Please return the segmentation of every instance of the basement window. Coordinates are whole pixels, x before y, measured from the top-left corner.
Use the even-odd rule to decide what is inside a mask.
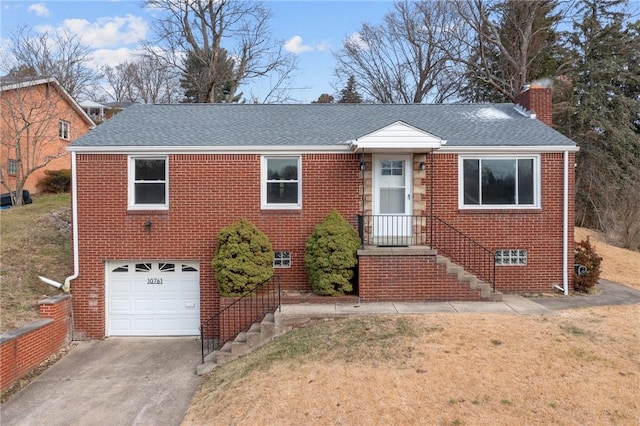
[[[499,266],[523,266],[527,265],[527,249],[501,249],[495,251],[495,264]]]
[[[277,251],[274,253],[273,268],[291,268],[291,252],[287,251]]]

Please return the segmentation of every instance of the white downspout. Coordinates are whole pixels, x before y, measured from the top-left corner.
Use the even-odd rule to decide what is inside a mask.
[[[75,280],[79,275],[78,241],[77,202],[76,164],[76,151],[71,151],[72,175],[71,183],[72,199],[72,227],[73,263],[73,274],[65,279],[64,283],[60,283],[51,279],[42,276],[38,276],[39,279],[45,283],[62,290],[66,293],[70,293],[70,281]]]
[[[68,294],[70,290],[70,282],[79,276],[79,272],[78,239],[78,230],[77,185],[76,160],[76,152],[72,150],[71,154],[72,188],[71,186],[72,195],[72,230],[73,270],[73,274],[65,279],[62,289]]]
[[[569,190],[568,186],[569,182],[569,152],[565,150],[563,154],[564,159],[563,182],[563,273],[563,290],[565,296],[569,294],[568,289],[568,259],[569,255],[568,250],[569,245],[568,242],[568,214]]]

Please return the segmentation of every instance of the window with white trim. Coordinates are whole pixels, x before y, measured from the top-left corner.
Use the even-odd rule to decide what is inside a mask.
[[[273,268],[291,268],[291,251],[276,251],[274,253]]]
[[[461,156],[459,162],[459,204],[461,208],[539,208],[540,175],[539,166],[539,156]]]
[[[18,170],[18,164],[17,160],[13,159],[8,159],[7,166],[7,171],[8,175],[16,175]]]
[[[499,266],[525,266],[527,263],[527,249],[500,249],[495,251],[495,264]]]
[[[70,123],[66,121],[60,119],[59,124],[59,137],[63,139],[68,140],[70,137]]]
[[[129,157],[129,209],[158,209],[160,210],[168,208],[168,159],[164,156],[152,157]]]
[[[261,164],[261,207],[265,209],[300,209],[302,196],[301,191],[301,156],[263,156]]]

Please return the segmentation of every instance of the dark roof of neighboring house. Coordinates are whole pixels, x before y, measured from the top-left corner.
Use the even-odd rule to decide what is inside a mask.
[[[303,146],[342,145],[399,121],[441,138],[450,146],[472,147],[477,146],[560,146],[575,147],[575,143],[550,127],[520,111],[512,104],[247,104],[170,104],[166,105],[133,105],[73,143],[72,147],[194,147]]]

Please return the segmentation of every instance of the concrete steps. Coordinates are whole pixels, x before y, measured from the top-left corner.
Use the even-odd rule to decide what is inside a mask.
[[[267,313],[261,322],[252,324],[248,331],[241,332],[231,341],[225,343],[222,348],[207,355],[202,364],[198,365],[196,371],[198,375],[203,375],[209,373],[217,367],[271,341],[276,335],[276,326],[273,313]]]
[[[446,273],[456,277],[458,281],[468,283],[470,289],[476,290],[480,290],[481,297],[489,301],[502,301],[502,293],[492,290],[491,285],[481,280],[475,275],[467,271],[461,266],[453,262],[448,258],[442,255],[438,254],[436,256],[436,264],[443,265],[446,269]]]

